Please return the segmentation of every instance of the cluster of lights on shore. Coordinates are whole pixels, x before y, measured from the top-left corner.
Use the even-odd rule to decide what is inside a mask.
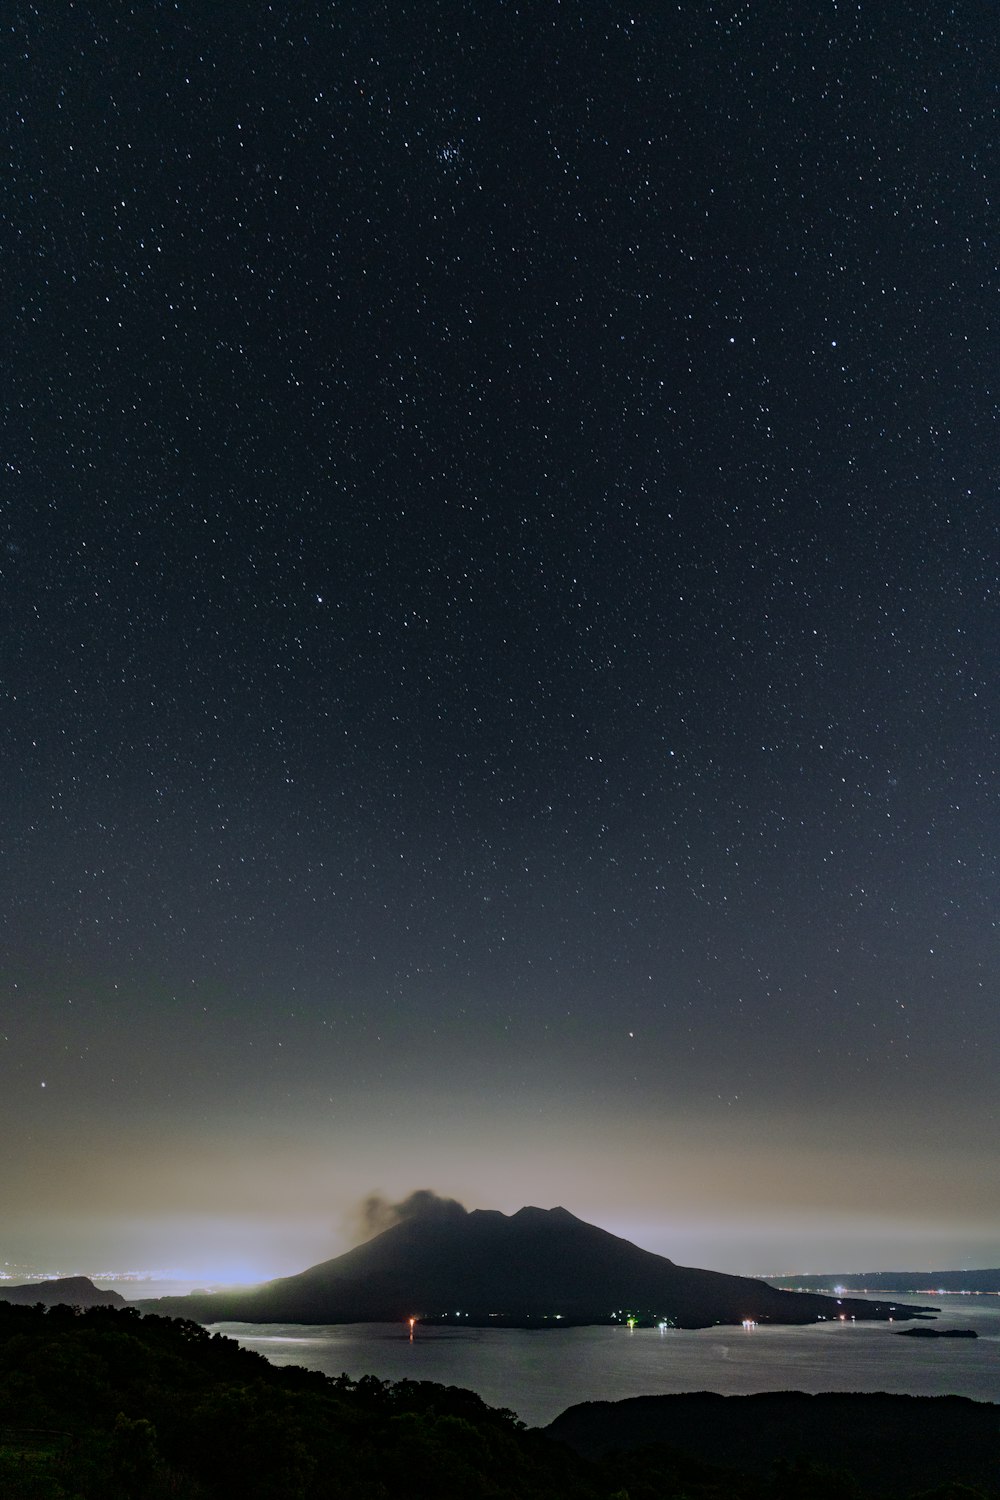
[[[625,1314],[620,1311],[610,1314],[613,1321],[622,1320],[631,1332],[639,1325],[640,1321],[639,1317],[633,1313]],[[415,1314],[406,1319],[410,1341],[413,1341],[417,1324],[420,1320]],[[656,1321],[656,1326],[661,1334],[675,1326],[670,1318],[663,1318]],[[546,1316],[553,1321],[563,1321],[564,1314],[559,1313]],[[745,1319],[742,1327],[749,1329],[757,1326],[753,1320]],[[456,1311],[454,1315],[457,1319],[470,1314]]]
[[[623,1314],[620,1310],[610,1316],[615,1321],[622,1320],[632,1333],[640,1322],[639,1316],[631,1313]],[[759,1327],[758,1321],[750,1317],[746,1317],[741,1320],[742,1329],[750,1333]],[[670,1319],[658,1319],[655,1324],[661,1335],[675,1326]],[[418,1317],[414,1315],[407,1319],[410,1341],[413,1341],[416,1327],[419,1321]],[[562,1321],[563,1314],[550,1315],[554,1321]],[[842,1313],[838,1321],[847,1322],[847,1315]],[[824,1315],[820,1314],[818,1321],[829,1321]],[[469,1315],[456,1311],[455,1318]],[[853,1313],[849,1318],[852,1323],[856,1321]],[[891,1316],[888,1321],[895,1321]]]
[[[623,1314],[620,1310],[610,1316],[616,1321],[622,1320],[631,1333],[640,1323],[640,1318],[633,1313]],[[749,1333],[759,1327],[758,1321],[750,1317],[746,1317],[741,1320],[741,1327]],[[675,1326],[670,1319],[658,1319],[655,1325],[661,1334]],[[413,1340],[416,1326],[419,1320],[416,1316],[411,1316],[407,1319],[410,1340]],[[550,1315],[554,1321],[562,1321],[563,1314]],[[847,1315],[842,1313],[838,1321],[847,1322]],[[820,1314],[818,1321],[828,1321],[826,1317]],[[460,1312],[456,1312],[454,1317],[459,1318],[464,1315]],[[853,1313],[849,1318],[852,1323],[856,1321]],[[888,1321],[895,1321],[891,1316]]]

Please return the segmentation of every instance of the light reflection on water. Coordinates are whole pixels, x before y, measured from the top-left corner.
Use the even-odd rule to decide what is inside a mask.
[[[717,1328],[693,1331],[605,1327],[536,1330],[418,1327],[412,1343],[406,1325],[362,1324],[316,1327],[225,1322],[217,1328],[277,1364],[299,1364],[332,1375],[375,1375],[382,1379],[425,1379],[476,1390],[489,1404],[513,1408],[529,1425],[545,1424],[574,1402],[701,1390],[740,1395],[766,1390],[841,1391],[883,1391],[919,1395],[955,1394],[1000,1403],[1000,1299],[942,1295],[932,1300],[942,1311],[933,1328],[974,1327],[981,1337],[967,1341],[897,1337],[900,1326],[877,1323],[828,1323],[798,1327]]]

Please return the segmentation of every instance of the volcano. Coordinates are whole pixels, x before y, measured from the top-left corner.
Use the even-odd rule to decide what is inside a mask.
[[[408,1218],[348,1252],[297,1274],[252,1287],[141,1302],[142,1312],[187,1317],[199,1322],[239,1321],[319,1324],[419,1320],[482,1326],[561,1326],[621,1321],[666,1322],[681,1329],[740,1323],[804,1324],[827,1319],[889,1320],[911,1317],[931,1311],[897,1304],[778,1290],[759,1280],[681,1266],[583,1221],[563,1208],[524,1207],[510,1216],[491,1210],[468,1211],[449,1199],[429,1213]]]

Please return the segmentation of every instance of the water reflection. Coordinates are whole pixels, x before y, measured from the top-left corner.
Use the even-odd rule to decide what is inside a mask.
[[[473,1389],[491,1404],[510,1407],[531,1425],[545,1423],[574,1402],[707,1389],[730,1395],[781,1389],[882,1391],[926,1395],[957,1394],[1000,1403],[1000,1299],[938,1298],[943,1313],[934,1327],[978,1327],[976,1341],[899,1338],[899,1324],[832,1322],[793,1328],[759,1325],[743,1334],[739,1329],[691,1331],[655,1328],[554,1328],[542,1331],[418,1326],[377,1324],[307,1328],[300,1325],[221,1324],[220,1330],[277,1364],[300,1364],[333,1375],[375,1375],[383,1379],[426,1379]]]

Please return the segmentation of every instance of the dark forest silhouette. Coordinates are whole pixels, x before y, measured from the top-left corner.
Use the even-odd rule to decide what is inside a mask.
[[[337,1379],[293,1366],[280,1367],[193,1322],[145,1316],[131,1309],[16,1306],[0,1301],[0,1494],[7,1500],[382,1500],[402,1494],[412,1500],[751,1500],[893,1500],[924,1491],[941,1500],[996,1496],[996,1440],[1000,1408],[963,1399],[872,1396],[666,1397],[572,1408],[546,1430],[527,1430],[511,1412],[491,1408],[472,1392],[425,1382]]]

